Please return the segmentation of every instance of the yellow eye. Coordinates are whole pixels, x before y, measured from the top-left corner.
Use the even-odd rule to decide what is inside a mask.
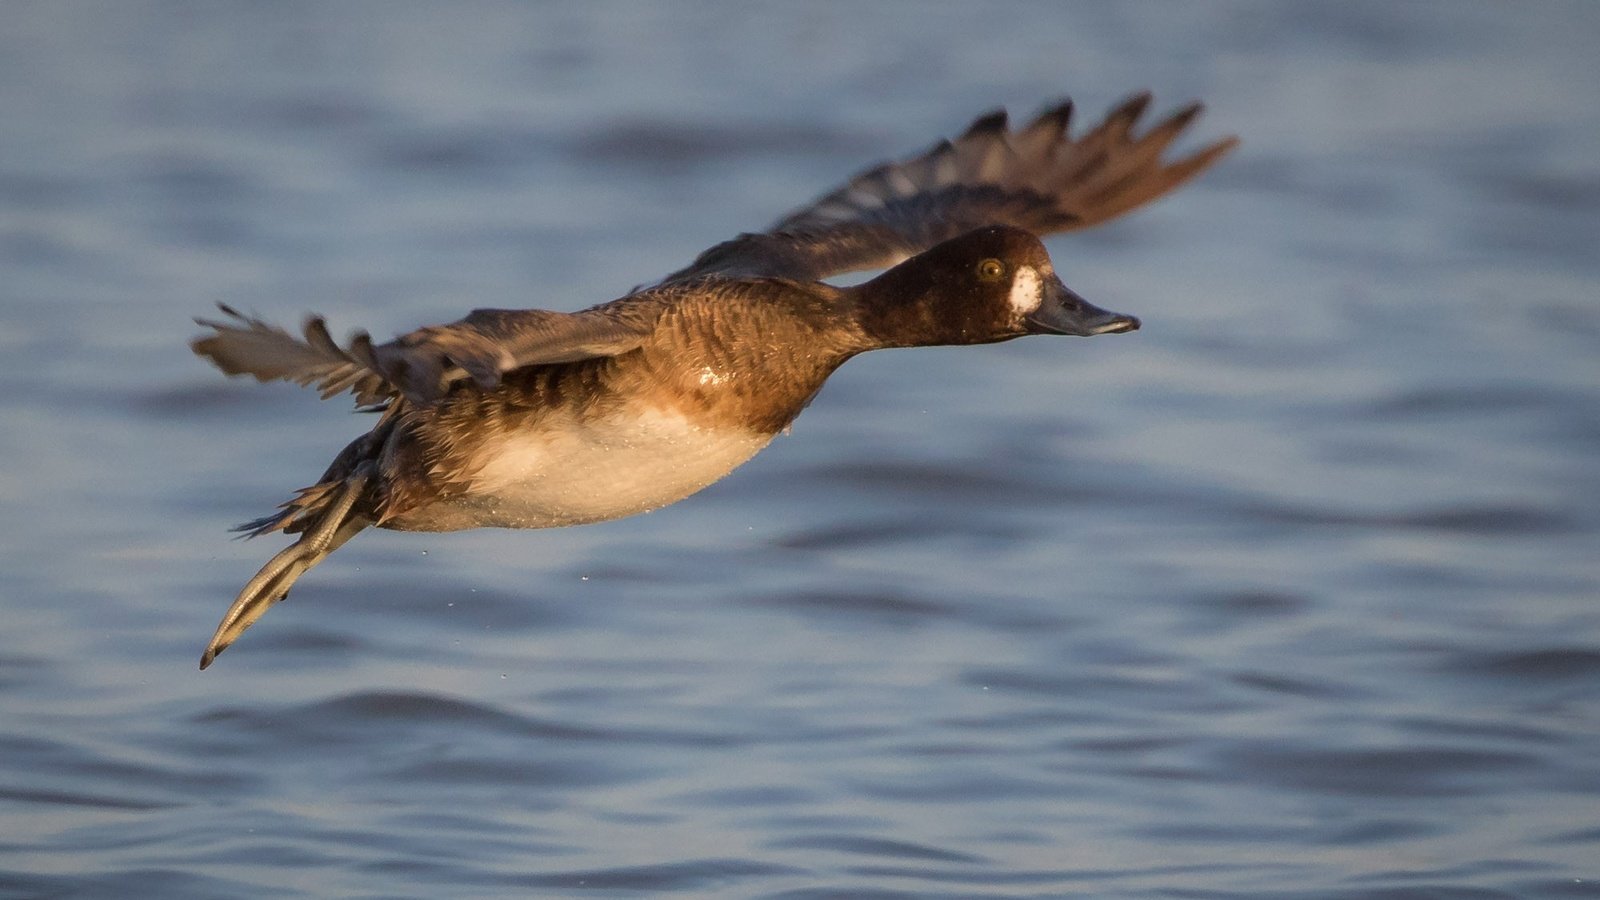
[[[997,281],[1005,274],[1005,265],[996,258],[986,258],[977,264],[976,271],[977,277],[983,281]]]

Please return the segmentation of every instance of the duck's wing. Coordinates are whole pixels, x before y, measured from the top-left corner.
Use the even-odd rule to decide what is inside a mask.
[[[299,336],[220,304],[225,320],[196,319],[197,323],[212,330],[191,341],[191,348],[229,375],[251,375],[259,381],[282,380],[316,388],[325,400],[349,389],[361,405],[381,404],[399,395],[418,403],[430,403],[442,397],[452,383],[469,378],[485,391],[499,385],[503,373],[523,367],[618,355],[637,348],[650,333],[665,304],[639,295],[572,314],[543,310],[476,310],[458,322],[421,328],[382,345],[374,345],[366,331],[356,331],[343,348],[331,337],[321,316],[308,317]]]
[[[955,141],[941,141],[922,155],[866,170],[836,190],[781,219],[767,232],[745,234],[705,251],[690,266],[665,278],[663,284],[706,275],[771,276],[811,281],[850,271],[889,267],[940,242],[988,225],[1008,224],[1043,234],[1094,226],[1162,196],[1211,165],[1238,143],[1232,136],[1175,161],[1163,161],[1163,153],[1203,109],[1200,103],[1188,105],[1139,135],[1134,129],[1152,99],[1144,92],[1114,108],[1098,126],[1076,139],[1068,132],[1073,108],[1069,100],[1048,109],[1024,127],[1011,130],[1004,110],[981,116]]]
[[[479,309],[458,322],[419,329],[375,349],[376,361],[388,377],[412,400],[430,401],[439,398],[450,383],[467,376],[485,391],[498,387],[503,374],[524,367],[574,362],[586,359],[619,355],[636,349],[647,340],[666,305],[659,297],[637,295],[574,313],[539,310]]]

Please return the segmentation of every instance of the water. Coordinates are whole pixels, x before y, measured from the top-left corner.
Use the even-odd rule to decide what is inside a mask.
[[[0,34],[0,358],[4,367],[0,667],[0,895],[26,897],[437,896],[954,897],[1600,897],[1600,107],[1600,13],[1590,3],[1450,4],[623,5],[9,4]],[[289,323],[310,309],[381,335],[455,317],[475,305],[584,307],[670,271],[716,240],[765,223],[875,159],[916,150],[999,102],[1023,114],[1069,91],[1092,113],[1144,86],[1166,107],[1207,99],[1200,135],[1242,134],[1242,151],[1178,197],[1112,227],[1050,243],[1067,282],[1092,300],[1145,319],[1138,335],[877,354],[848,364],[786,439],[699,498],[632,521],[542,533],[366,534],[322,566],[209,672],[194,663],[225,603],[280,541],[229,542],[224,531],[303,486],[366,421],[293,388],[228,382],[186,352],[190,318],[220,299]]]

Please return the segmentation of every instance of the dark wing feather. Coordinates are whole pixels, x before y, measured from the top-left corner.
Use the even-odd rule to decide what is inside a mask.
[[[191,341],[191,348],[229,375],[249,374],[260,381],[282,380],[313,387],[326,399],[348,389],[354,392],[359,403],[367,405],[379,402],[394,393],[382,374],[352,353],[338,347],[329,335],[322,319],[314,316],[307,319],[303,329],[304,338],[297,338],[282,328],[242,314],[227,305],[218,304],[227,320],[195,319],[196,323],[213,330]]]
[[[642,344],[665,305],[636,295],[626,303],[614,302],[572,314],[542,310],[476,310],[458,322],[422,328],[375,347],[365,331],[357,331],[343,349],[331,338],[321,317],[308,317],[300,339],[285,330],[219,305],[230,320],[195,320],[212,331],[193,340],[190,347],[230,375],[247,374],[260,381],[283,380],[317,388],[324,399],[351,389],[360,405],[378,404],[401,395],[417,403],[430,403],[442,397],[452,383],[469,378],[486,391],[498,385],[503,373],[526,366],[561,363],[625,353]]]
[[[981,116],[955,141],[943,141],[917,157],[868,169],[836,190],[781,219],[767,233],[745,234],[707,250],[690,266],[664,279],[669,282],[710,275],[783,277],[810,282],[848,271],[888,267],[945,240],[988,225],[1007,224],[1044,234],[1094,226],[1166,194],[1216,161],[1238,143],[1235,138],[1223,139],[1175,162],[1164,162],[1161,155],[1201,111],[1200,104],[1191,104],[1139,135],[1134,128],[1152,99],[1144,92],[1116,107],[1099,126],[1078,138],[1070,136],[1071,101],[1052,107],[1022,128],[1011,130],[1003,110]]]

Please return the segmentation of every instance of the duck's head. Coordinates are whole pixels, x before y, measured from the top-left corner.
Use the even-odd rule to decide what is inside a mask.
[[[924,346],[992,343],[1032,334],[1051,334],[1085,336],[1133,331],[1141,327],[1138,318],[1106,311],[1090,304],[1062,283],[1043,244],[1031,232],[1010,226],[991,226],[948,240],[904,262],[861,286],[860,321],[865,331],[882,346]]]

